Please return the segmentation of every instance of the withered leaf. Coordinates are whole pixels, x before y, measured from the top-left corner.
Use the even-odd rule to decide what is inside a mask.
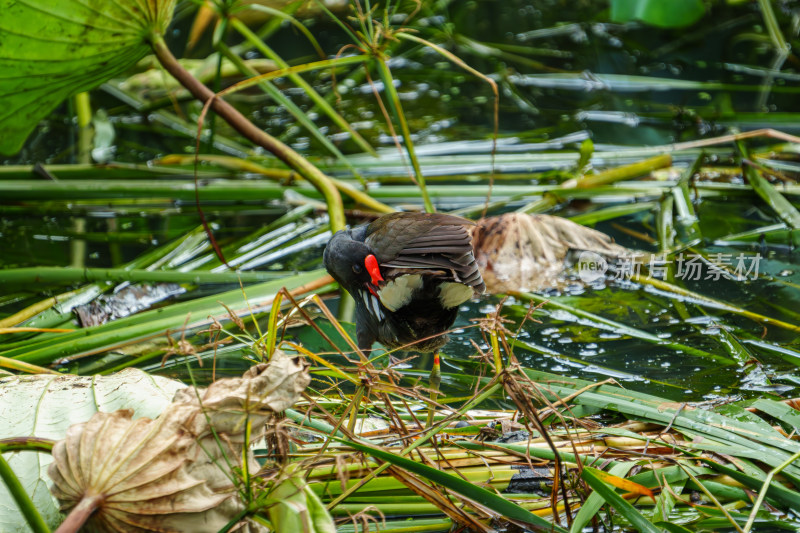
[[[70,427],[64,440],[58,442],[53,449],[54,460],[48,471],[54,483],[53,492],[65,512],[76,508],[82,500],[94,498],[100,503],[86,525],[86,531],[105,532],[217,532],[246,507],[239,497],[236,469],[242,465],[242,449],[248,420],[252,428],[251,438],[254,442],[261,437],[266,422],[275,413],[293,405],[310,381],[307,364],[276,350],[270,363],[257,365],[246,372],[243,377],[218,380],[206,389],[185,388],[177,392],[172,402],[156,420],[145,418],[133,419],[131,410],[95,414],[89,421]],[[265,526],[245,520],[237,531],[266,532]],[[259,467],[249,451],[245,459],[254,473]]]
[[[564,273],[568,266],[571,252],[589,252],[611,262],[621,257],[633,257],[635,252],[614,243],[610,237],[603,233],[560,217],[545,215],[533,215],[518,213],[511,213],[482,219],[471,228],[474,253],[488,292],[492,294],[526,290],[536,291],[559,287],[565,284]]]

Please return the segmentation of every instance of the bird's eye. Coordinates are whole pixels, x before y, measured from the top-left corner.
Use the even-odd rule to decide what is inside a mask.
[[[359,274],[363,271],[363,267],[359,264],[357,263],[352,266],[353,273]]]

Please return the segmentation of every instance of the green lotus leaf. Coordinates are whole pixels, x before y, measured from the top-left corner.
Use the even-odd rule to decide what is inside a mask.
[[[681,28],[689,26],[697,22],[705,13],[705,5],[703,0],[610,0],[610,19],[614,22],[625,22],[637,20],[649,25],[662,28]]]
[[[128,69],[149,52],[148,37],[156,33],[163,34],[170,22],[176,0],[0,0],[0,99],[3,103],[0,113],[0,153],[8,155],[18,152],[37,123],[65,99],[74,94],[91,89]]]

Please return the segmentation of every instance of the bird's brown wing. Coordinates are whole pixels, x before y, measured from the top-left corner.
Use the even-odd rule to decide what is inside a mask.
[[[367,228],[366,244],[375,252],[381,267],[403,270],[410,269],[440,269],[453,275],[453,280],[468,285],[478,294],[482,293],[485,287],[473,255],[471,239],[467,226],[473,224],[469,221],[455,216],[440,214],[408,213],[397,213],[380,219]]]

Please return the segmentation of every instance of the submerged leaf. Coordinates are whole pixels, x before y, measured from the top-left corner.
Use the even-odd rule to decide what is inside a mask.
[[[71,426],[65,439],[53,447],[54,462],[48,471],[54,483],[53,491],[65,511],[80,509],[93,499],[99,503],[87,524],[88,530],[102,532],[143,532],[147,531],[216,532],[240,514],[246,505],[239,497],[238,469],[242,464],[241,451],[246,444],[248,423],[252,428],[251,440],[258,440],[263,433],[265,423],[273,414],[294,404],[310,381],[306,364],[277,350],[270,363],[254,366],[243,377],[219,380],[203,390],[188,388],[178,391],[173,402],[157,419],[141,418],[133,420],[131,410],[95,414],[88,422]],[[251,472],[259,469],[251,452],[245,459]],[[264,527],[247,521],[245,531],[265,531]]]
[[[148,308],[154,304],[185,292],[186,288],[176,283],[143,283],[128,286],[109,295],[101,295],[90,302],[73,308],[81,327],[88,327],[107,323],[113,320],[131,315]]]
[[[12,154],[18,151],[36,124],[66,98],[76,93],[88,90],[125,71],[148,52],[147,38],[152,32],[163,33],[170,21],[176,0],[127,0],[82,2],[78,0],[28,0],[24,2],[13,0],[0,0],[0,82],[0,98],[4,103],[0,116],[0,153]]]

